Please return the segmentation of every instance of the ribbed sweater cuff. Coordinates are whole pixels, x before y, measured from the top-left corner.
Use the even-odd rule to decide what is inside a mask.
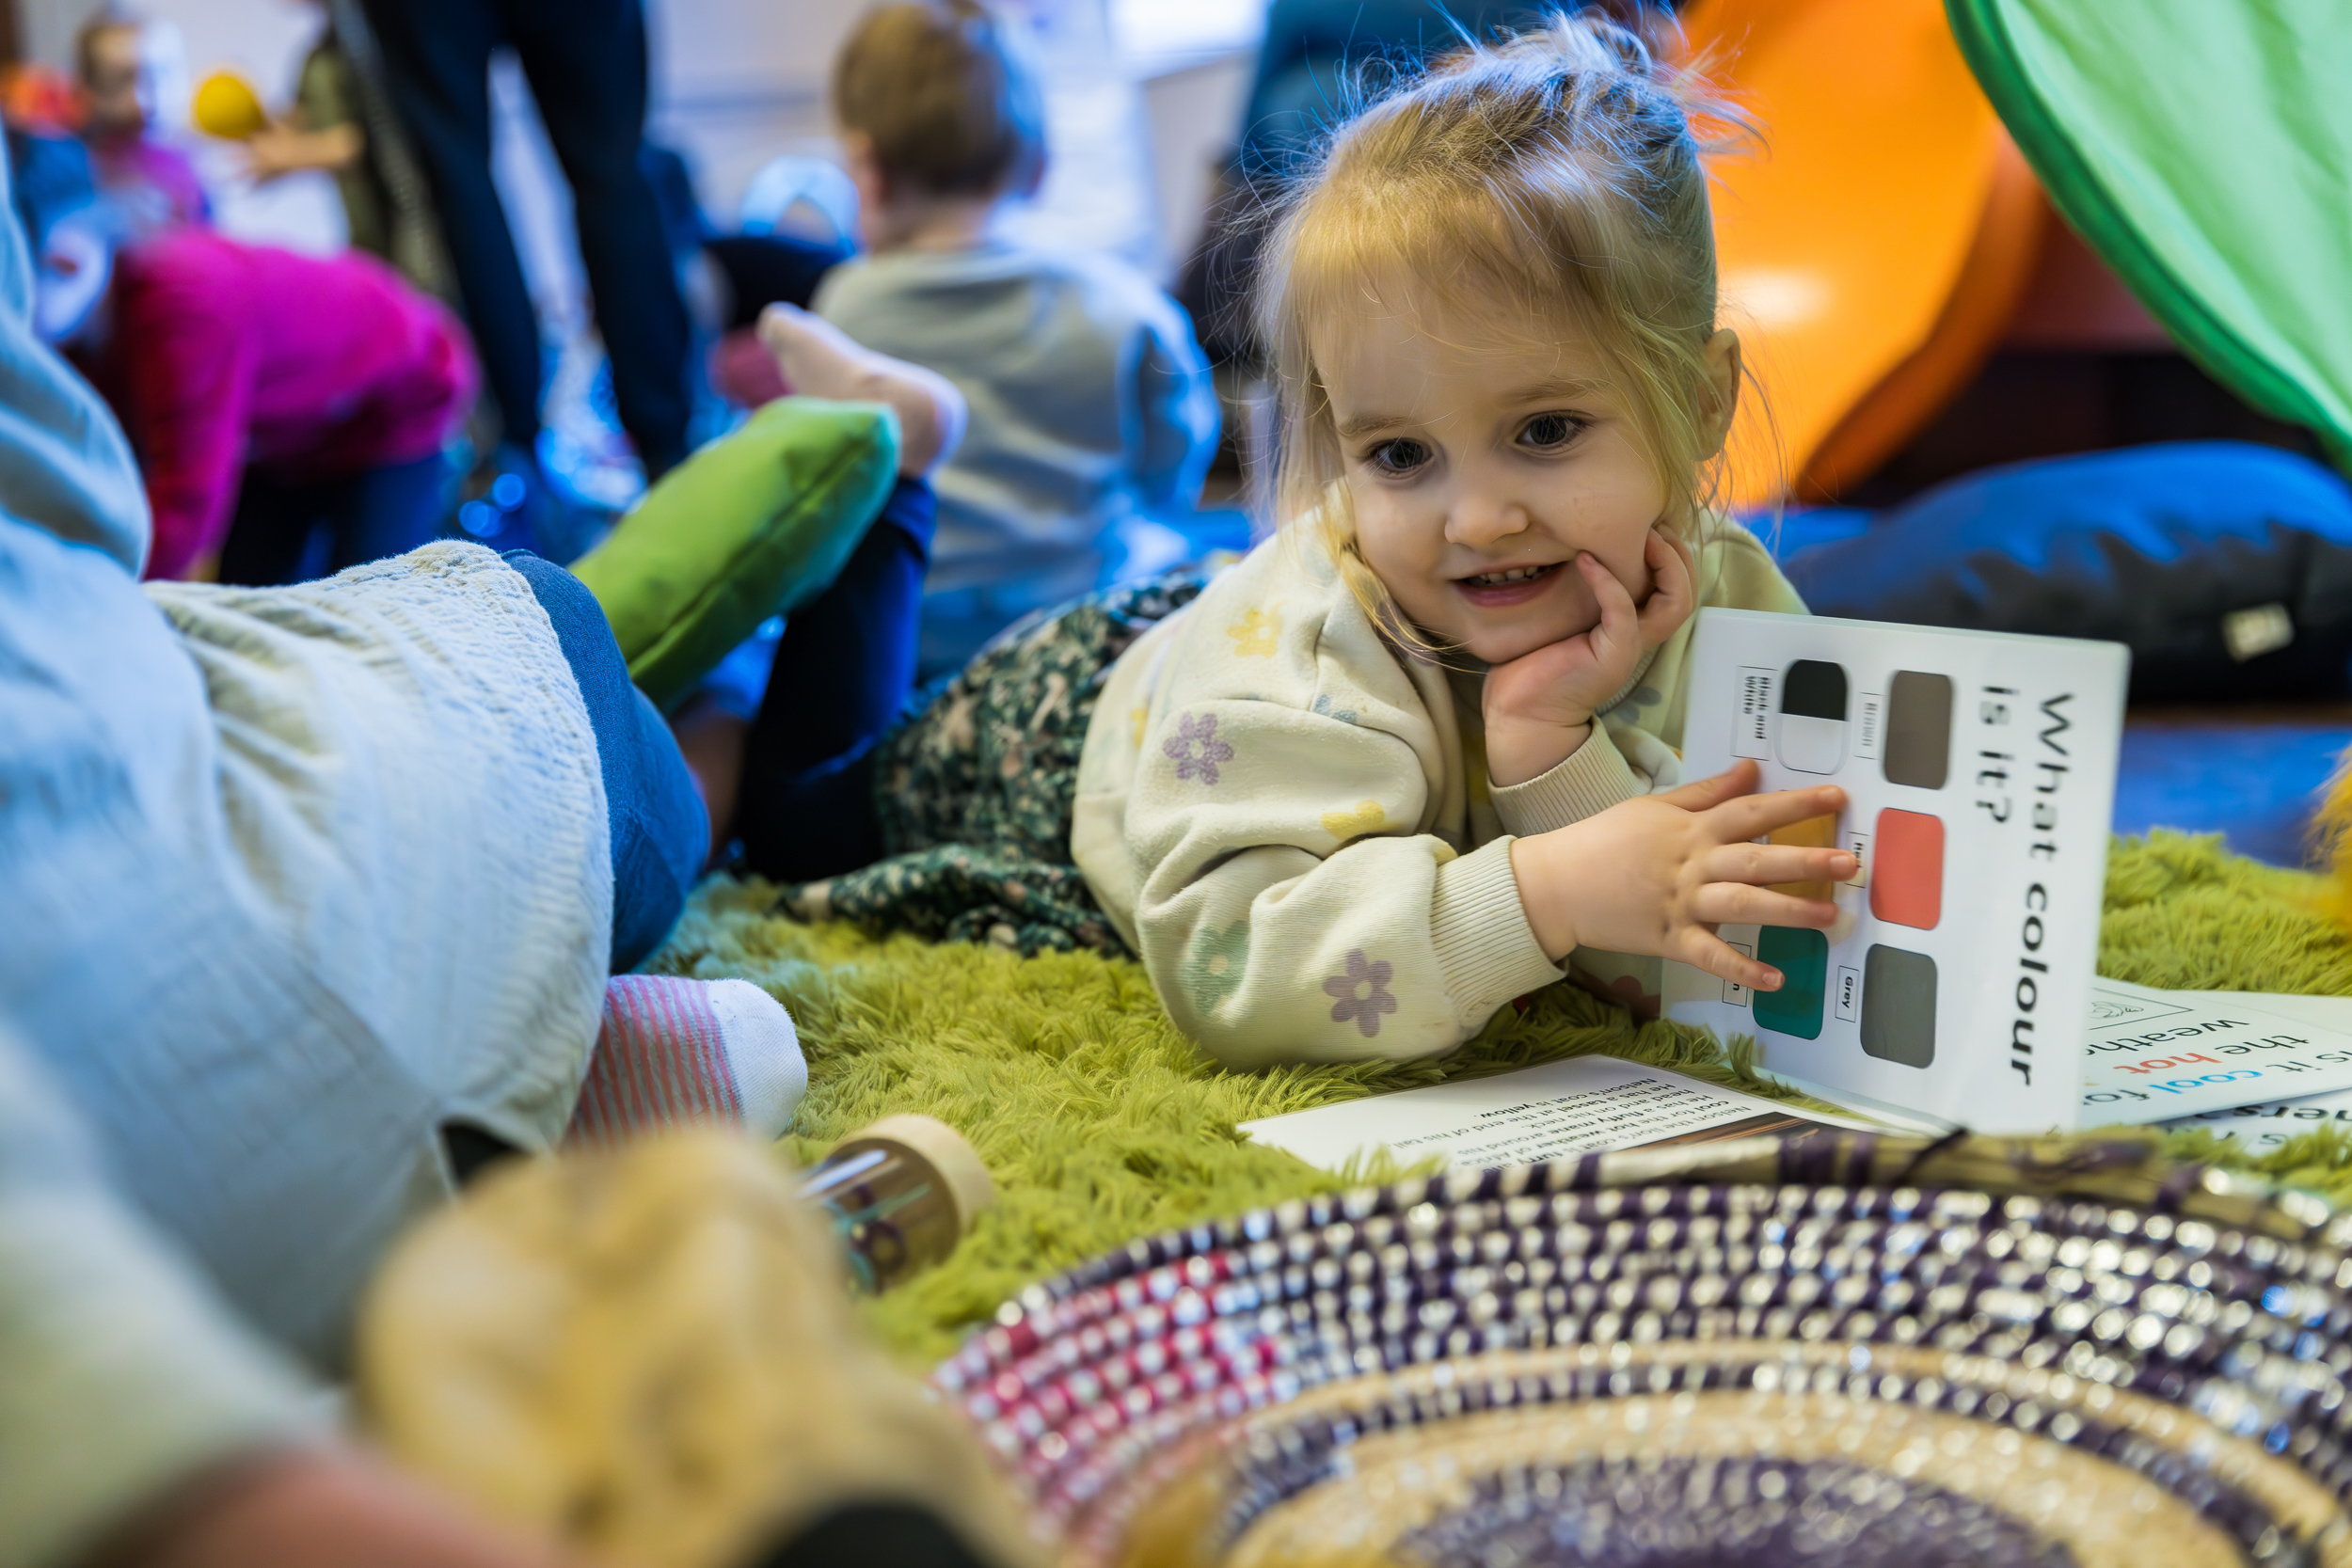
[[[1596,719],[1586,740],[1568,757],[1543,775],[1513,786],[1489,786],[1490,800],[1506,832],[1525,837],[1568,826],[1646,791],[1622,756],[1605,727]]]
[[[1560,979],[1562,971],[1546,957],[1528,923],[1510,861],[1511,837],[1501,838],[1437,868],[1432,914],[1433,943],[1448,994],[1462,1023],[1474,1029],[1504,1003]]]

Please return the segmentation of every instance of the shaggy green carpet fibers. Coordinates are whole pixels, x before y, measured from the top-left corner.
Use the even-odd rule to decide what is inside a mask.
[[[894,1112],[926,1112],[964,1131],[997,1179],[1002,1197],[951,1260],[873,1305],[875,1325],[912,1365],[933,1363],[1022,1286],[1141,1235],[1343,1183],[1282,1153],[1250,1145],[1234,1126],[1252,1118],[1596,1051],[1629,1057],[1777,1098],[1790,1098],[1747,1071],[1745,1040],[1725,1051],[1706,1032],[1661,1022],[1636,1026],[1624,1009],[1565,983],[1499,1015],[1474,1041],[1443,1061],[1281,1069],[1260,1074],[1227,1073],[1175,1032],[1138,964],[1079,954],[1024,958],[989,947],[871,938],[842,925],[805,926],[771,914],[771,890],[716,878],[704,887],[656,967],[705,978],[741,976],[766,988],[792,1011],[810,1067],[810,1086],[790,1142],[804,1162],[864,1124]],[[2352,994],[2352,937],[2318,909],[2319,879],[2227,855],[2217,840],[2161,832],[2116,844],[2110,860],[2099,967],[2107,975],[2166,988]],[[2352,1138],[2321,1131],[2250,1164],[2268,1176],[2352,1197]],[[2172,1135],[2173,1152],[2244,1165],[2229,1146],[2201,1132]]]

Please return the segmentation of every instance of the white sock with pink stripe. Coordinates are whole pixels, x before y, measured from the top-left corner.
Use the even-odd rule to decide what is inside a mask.
[[[611,1144],[648,1129],[697,1121],[739,1124],[763,1139],[777,1136],[787,1128],[806,1086],[806,1068],[788,1012],[768,993],[741,979],[708,981],[631,974],[612,977],[608,983],[599,1036],[566,1137],[566,1144]]]

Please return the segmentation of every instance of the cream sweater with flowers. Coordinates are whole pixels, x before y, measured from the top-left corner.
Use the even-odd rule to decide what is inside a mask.
[[[1486,779],[1477,676],[1410,656],[1383,636],[1345,586],[1311,526],[1294,526],[1211,584],[1195,602],[1139,639],[1113,667],[1089,730],[1079,771],[1073,855],[1106,912],[1136,950],[1180,1029],[1232,1066],[1425,1055],[1455,1048],[1511,999],[1563,977],[1530,930],[1510,863],[1511,838],[1564,827],[1636,795],[1677,784],[1692,623],[1645,657],[1579,751],[1544,776],[1503,789]],[[1799,613],[1805,609],[1756,539],[1734,522],[1711,521],[1696,558],[1699,604]],[[1582,950],[1568,964],[1587,980],[1637,1000],[1657,994],[1657,961]]]

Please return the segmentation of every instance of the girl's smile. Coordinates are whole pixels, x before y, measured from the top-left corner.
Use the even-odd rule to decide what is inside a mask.
[[[1456,578],[1456,586],[1466,599],[1480,610],[1498,610],[1522,604],[1538,597],[1553,580],[1560,577],[1564,562],[1546,564],[1518,566]]]

